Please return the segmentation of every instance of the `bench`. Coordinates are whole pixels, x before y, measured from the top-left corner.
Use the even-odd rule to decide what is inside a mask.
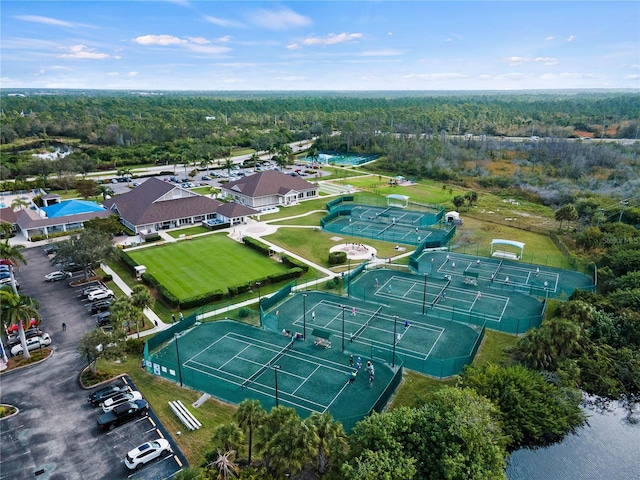
[[[321,346],[325,348],[330,348],[331,346],[331,342],[330,340],[319,337],[317,337],[314,343],[314,345],[319,346]]]
[[[186,408],[181,402],[180,400],[168,402],[171,409],[182,422],[189,430],[195,430],[199,429],[202,425]]]

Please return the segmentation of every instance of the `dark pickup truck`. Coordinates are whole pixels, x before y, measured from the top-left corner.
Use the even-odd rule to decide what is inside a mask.
[[[114,408],[114,409],[99,416],[97,423],[100,431],[111,430],[117,426],[127,422],[135,418],[142,416],[148,412],[148,403],[144,400],[137,400],[125,403]]]

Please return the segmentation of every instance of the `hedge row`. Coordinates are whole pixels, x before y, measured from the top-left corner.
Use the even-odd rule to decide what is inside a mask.
[[[256,239],[251,237],[245,236],[243,239],[244,244],[250,248],[263,254],[268,257],[271,249],[270,246]]]
[[[47,235],[41,234],[31,236],[29,240],[35,242],[44,240],[49,239],[77,234],[83,230],[81,229],[76,229],[60,232],[52,232]]]

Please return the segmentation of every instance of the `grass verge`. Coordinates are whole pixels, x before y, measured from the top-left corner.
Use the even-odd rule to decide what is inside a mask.
[[[232,421],[232,416],[236,409],[233,405],[220,402],[214,399],[207,400],[203,405],[196,409],[190,406],[201,396],[200,392],[180,387],[176,384],[147,373],[140,368],[141,356],[130,356],[121,363],[115,363],[99,360],[98,369],[112,378],[118,375],[127,373],[135,383],[137,388],[149,402],[156,414],[175,440],[191,465],[199,465],[204,459],[204,455],[210,449],[212,432],[218,425]],[[178,419],[168,406],[168,401],[180,400],[195,416],[203,424],[201,429],[194,431],[189,431]],[[176,435],[179,430],[182,435]]]

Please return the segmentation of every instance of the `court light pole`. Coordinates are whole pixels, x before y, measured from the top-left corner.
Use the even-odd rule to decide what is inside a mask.
[[[426,300],[427,279],[427,274],[428,273],[424,273],[424,280],[423,299],[422,312],[423,316],[425,314]]]
[[[392,364],[392,368],[396,367],[395,366],[395,359],[396,345],[397,325],[396,327],[397,323],[398,316],[394,314],[394,324],[393,345]]]
[[[302,294],[303,300],[303,341],[306,340],[306,299],[308,295],[308,294],[304,293],[306,294]]]
[[[278,374],[277,376],[278,370],[282,367],[278,365],[273,365],[274,374],[275,386],[275,406],[277,407],[279,406],[278,389]]]
[[[347,290],[347,296],[350,297],[350,279],[351,281],[350,270],[351,272],[350,263],[351,259],[349,257],[348,259],[348,271]]]
[[[256,285],[258,290],[258,298],[259,296],[258,302],[258,306],[260,323],[262,326],[262,317],[261,300],[261,289],[260,291],[261,282],[255,282]]]
[[[178,339],[180,338],[181,334],[178,333],[174,333],[175,342],[176,350],[178,371],[180,387],[183,387],[181,368],[180,358],[179,353]]]
[[[344,352],[345,348],[344,341],[345,337],[344,328],[344,317],[346,305],[341,305],[342,311],[342,352]]]

